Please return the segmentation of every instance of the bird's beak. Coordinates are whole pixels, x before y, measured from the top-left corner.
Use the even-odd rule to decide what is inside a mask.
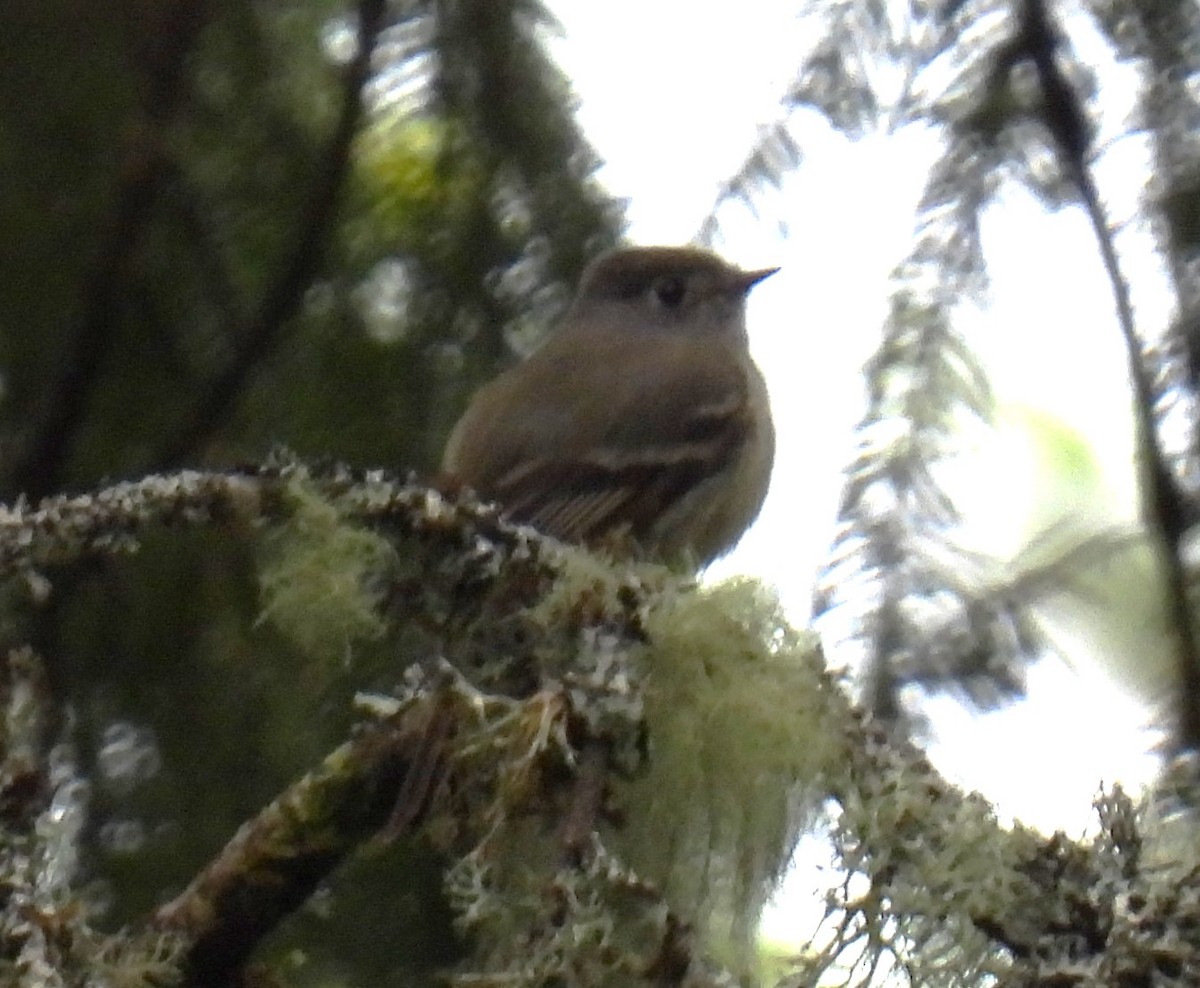
[[[755,285],[779,271],[778,267],[739,272],[735,280],[735,288],[744,295]]]

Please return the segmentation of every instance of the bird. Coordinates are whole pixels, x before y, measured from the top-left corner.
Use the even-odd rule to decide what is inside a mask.
[[[598,258],[585,268],[575,297],[556,333],[529,357],[478,389],[450,434],[443,453],[442,475],[498,504],[505,517],[566,542],[610,548],[615,554],[701,568],[731,549],[758,514],[768,489],[776,439],[764,381],[749,352],[744,308],[748,290],[780,269],[742,270],[701,248],[652,246],[617,249]]]

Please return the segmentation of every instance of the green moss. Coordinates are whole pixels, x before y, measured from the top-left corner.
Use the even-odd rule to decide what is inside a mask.
[[[734,580],[712,588],[664,595],[645,618],[649,644],[645,712],[650,748],[648,773],[622,787],[621,797],[628,823],[618,836],[619,851],[636,872],[662,886],[668,899],[704,932],[710,949],[729,951],[722,960],[746,972],[751,966],[753,940],[761,908],[789,861],[798,835],[824,800],[826,775],[843,760],[843,730],[831,722],[825,691],[831,688],[814,635],[790,629],[773,594],[751,580]]]
[[[289,490],[296,509],[287,523],[270,532],[263,541],[259,581],[262,595],[261,620],[268,620],[307,653],[316,656],[340,655],[356,641],[379,639],[385,630],[380,608],[385,582],[382,578],[394,562],[394,550],[384,538],[346,523],[335,506],[321,499],[297,480]]]

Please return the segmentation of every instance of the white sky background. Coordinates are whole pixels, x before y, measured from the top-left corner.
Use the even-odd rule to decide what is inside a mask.
[[[772,489],[761,519],[734,554],[712,570],[719,575],[748,571],[776,584],[797,621],[806,619],[813,574],[825,558],[856,422],[863,411],[862,365],[876,347],[887,304],[889,271],[908,251],[917,200],[935,147],[918,133],[847,143],[814,116],[795,127],[806,159],[779,192],[765,196],[758,219],[737,204],[721,211],[719,252],[745,267],[782,266],[783,270],[753,291],[749,317],[753,350],[770,386],[779,444]],[[956,502],[966,512],[974,547],[1004,554],[1056,514],[1106,506],[1115,522],[1133,518],[1133,466],[1125,365],[1110,292],[1085,218],[1078,208],[1047,214],[1029,195],[1012,189],[985,213],[983,233],[993,283],[986,311],[968,313],[963,329],[988,366],[1006,425],[983,441],[957,472]],[[759,125],[778,118],[779,102],[814,37],[780,0],[743,0],[734,7],[675,0],[559,0],[550,4],[565,32],[551,47],[580,96],[579,120],[606,163],[599,177],[614,194],[629,198],[630,241],[643,244],[688,242],[695,236],[723,181],[736,171],[752,145]],[[935,703],[935,764],[950,777],[987,795],[1000,812],[1044,829],[1078,834],[1091,825],[1090,803],[1102,782],[1144,783],[1153,775],[1142,709],[1098,674],[1049,657],[1030,670],[1030,699],[996,714],[972,715],[951,701]],[[1047,488],[1022,422],[1027,409],[1040,410],[1094,443],[1099,486]],[[1146,170],[1136,143],[1115,144],[1100,169],[1119,221],[1129,217]],[[1140,313],[1160,322],[1150,273],[1133,278]],[[769,927],[794,938],[797,919],[776,912]],[[812,901],[810,873],[782,904]],[[1126,122],[1118,111],[1108,125],[1115,133]]]

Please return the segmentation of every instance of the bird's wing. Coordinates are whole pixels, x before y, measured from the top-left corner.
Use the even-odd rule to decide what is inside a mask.
[[[576,348],[556,348],[553,342],[529,359],[519,375],[503,376],[482,391],[448,444],[445,468],[485,496],[497,500],[511,518],[568,541],[588,542],[622,529],[640,541],[651,535],[653,523],[700,483],[729,467],[752,427],[745,363],[732,349],[728,361],[714,361],[691,340],[676,337],[642,338],[634,348],[615,335],[588,349],[592,360],[605,366],[598,376],[596,366],[582,367],[571,357]],[[670,382],[664,386],[664,368],[670,368]]]

